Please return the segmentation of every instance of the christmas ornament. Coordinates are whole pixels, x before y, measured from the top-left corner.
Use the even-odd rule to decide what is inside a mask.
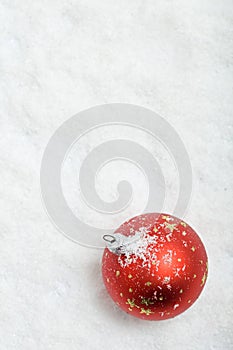
[[[136,317],[149,320],[162,320],[174,317],[188,309],[193,304],[200,294],[206,282],[208,268],[207,263],[207,255],[204,246],[196,232],[185,222],[171,215],[152,213],[138,216],[126,222],[117,229],[114,234],[104,236],[107,246],[103,253],[102,266],[103,279],[108,292],[117,305],[123,310]]]

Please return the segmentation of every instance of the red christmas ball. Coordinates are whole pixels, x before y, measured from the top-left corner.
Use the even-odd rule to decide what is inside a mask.
[[[150,320],[162,320],[174,317],[188,309],[193,304],[200,294],[205,284],[208,270],[207,261],[207,255],[203,244],[196,232],[185,222],[171,215],[152,213],[138,216],[131,219],[120,226],[113,235],[104,238],[108,241],[107,247],[104,251],[102,262],[102,273],[104,282],[108,292],[117,305],[126,312],[138,318]]]

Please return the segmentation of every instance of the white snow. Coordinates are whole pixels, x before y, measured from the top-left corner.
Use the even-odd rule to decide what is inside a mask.
[[[63,0],[39,1],[1,0],[0,5],[0,239],[0,350],[108,350],[129,349],[180,350],[229,350],[233,348],[233,241],[232,237],[233,217],[233,154],[232,150],[233,128],[233,43],[232,39],[233,5],[232,0],[177,0],[127,0]],[[157,322],[139,320],[122,312],[110,299],[103,285],[101,275],[101,250],[90,249],[73,243],[57,231],[47,216],[41,201],[39,181],[40,164],[45,147],[53,132],[69,117],[84,109],[108,102],[123,102],[145,106],[159,113],[174,127],[181,137],[189,154],[193,169],[193,189],[192,200],[184,218],[200,235],[206,246],[209,258],[209,274],[205,288],[199,299],[187,312],[172,320]],[[118,126],[92,131],[98,143],[114,136],[129,135],[130,139],[142,144],[154,154],[161,165],[166,183],[166,196],[163,212],[172,212],[176,199],[178,184],[177,171],[168,152],[159,143],[155,144],[150,136],[139,130]],[[146,201],[147,181],[142,182],[143,175],[131,175],[131,167],[126,179],[131,177],[134,194],[128,217],[137,215]],[[101,174],[97,180],[98,194],[110,202],[118,197],[115,178],[122,175],[124,169],[115,166],[104,181]],[[118,227],[126,211],[114,221],[109,215],[104,221],[100,212],[91,214],[91,207],[81,212],[93,224]],[[96,141],[87,136],[88,144],[81,142],[80,157],[74,167],[75,176],[79,163]],[[66,188],[75,203],[80,194],[69,181]],[[81,204],[75,206],[78,212]]]

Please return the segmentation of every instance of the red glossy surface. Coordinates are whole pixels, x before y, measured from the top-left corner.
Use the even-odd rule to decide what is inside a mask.
[[[207,255],[203,244],[196,232],[186,223],[179,219],[167,214],[161,214],[154,213],[137,216],[122,225],[115,232],[128,236],[134,235],[140,228],[145,234],[144,239],[153,238],[154,242],[148,244],[143,253],[143,257],[132,254],[128,257],[123,254],[119,256],[113,253],[107,248],[104,250],[102,262],[102,272],[105,285],[110,295],[120,308],[132,315],[142,319],[153,320],[164,320],[175,316],[183,312],[193,304],[200,294],[205,284],[207,275]]]

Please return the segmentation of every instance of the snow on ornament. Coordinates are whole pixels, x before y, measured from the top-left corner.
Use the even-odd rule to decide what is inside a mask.
[[[108,245],[104,251],[102,261],[102,273],[104,282],[108,292],[117,305],[123,310],[136,317],[149,320],[162,320],[174,317],[188,309],[193,304],[200,294],[205,284],[208,272],[207,255],[203,244],[196,232],[185,222],[171,215],[154,213],[139,215],[122,224],[112,235],[103,236]]]

